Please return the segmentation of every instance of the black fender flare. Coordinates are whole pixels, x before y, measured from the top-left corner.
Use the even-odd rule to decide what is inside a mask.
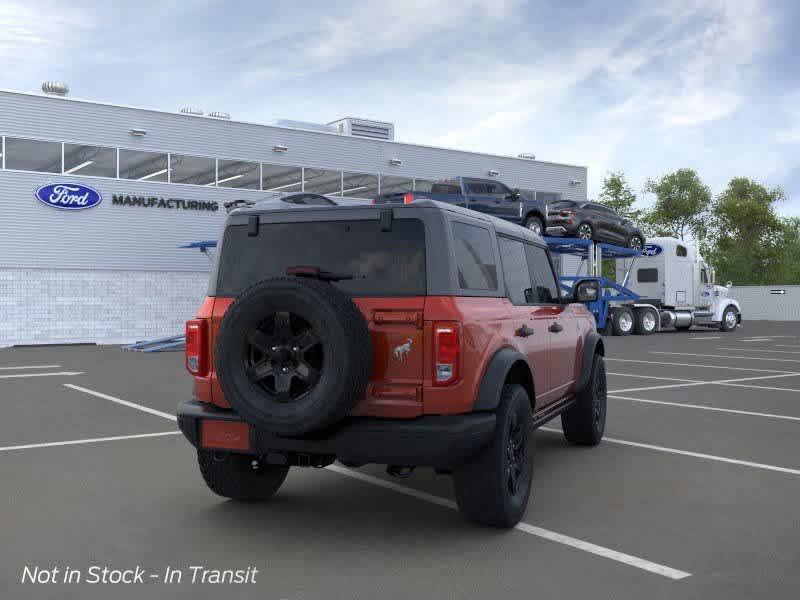
[[[499,404],[503,386],[506,381],[510,371],[521,362],[525,365],[531,389],[531,399],[532,407],[535,400],[532,394],[534,384],[530,364],[527,357],[511,347],[503,347],[495,353],[484,372],[473,409],[475,411],[494,411]]]
[[[523,218],[523,224],[532,216],[538,217],[542,222],[545,230],[547,226],[547,220],[544,214],[537,208],[532,208],[526,212]]]
[[[591,373],[594,354],[598,353],[604,356],[604,345],[601,336],[595,331],[591,331],[587,336],[584,345],[582,356],[581,370],[576,387],[576,394],[584,389],[588,383]]]

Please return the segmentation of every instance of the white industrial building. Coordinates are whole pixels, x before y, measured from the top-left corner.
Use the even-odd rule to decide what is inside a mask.
[[[192,241],[216,239],[225,215],[223,204],[239,198],[257,199],[267,191],[306,191],[369,198],[386,191],[425,189],[436,179],[453,176],[494,177],[512,187],[531,190],[551,201],[557,198],[586,200],[586,167],[395,142],[391,123],[348,118],[324,126],[287,120],[268,125],[236,121],[225,114],[188,108],[172,113],[68,98],[61,85],[45,85],[46,94],[0,91],[0,209],[0,345],[82,342],[119,343],[178,333],[204,297],[209,267],[209,259],[198,251],[178,248]],[[59,186],[95,190],[98,203],[80,210],[61,210],[36,196]]]

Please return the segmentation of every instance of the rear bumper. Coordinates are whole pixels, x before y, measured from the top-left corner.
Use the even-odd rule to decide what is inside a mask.
[[[186,401],[179,404],[177,413],[179,427],[187,439],[195,446],[258,455],[282,454],[289,456],[290,462],[298,455],[335,457],[341,461],[362,464],[371,463],[408,466],[430,466],[440,468],[452,468],[464,462],[487,444],[495,434],[496,414],[489,412],[479,412],[460,415],[427,416],[406,420],[399,420],[356,417],[349,418],[330,432],[302,438],[284,437],[244,424],[235,412],[194,401]],[[244,431],[245,440],[231,439],[229,444],[217,435],[210,446],[208,436],[202,435],[207,422],[229,423],[230,429]],[[225,425],[214,425],[223,431]]]

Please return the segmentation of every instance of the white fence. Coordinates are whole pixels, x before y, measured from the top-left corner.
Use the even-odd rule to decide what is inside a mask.
[[[738,300],[741,304],[743,320],[765,320],[788,321],[800,321],[800,285],[774,285],[772,286],[733,286],[730,291],[730,296]]]

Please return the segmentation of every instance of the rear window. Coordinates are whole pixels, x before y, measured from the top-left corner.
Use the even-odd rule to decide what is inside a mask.
[[[431,186],[431,194],[438,194],[461,195],[461,189],[459,185],[450,184],[446,184],[436,183]]]
[[[226,230],[220,256],[217,294],[221,296],[234,296],[250,285],[266,278],[285,276],[288,266],[313,266],[329,272],[354,275],[354,279],[331,283],[352,296],[413,296],[426,294],[425,244],[424,224],[418,219],[394,219],[391,232],[382,231],[378,219],[363,220],[295,223],[265,223],[260,225],[259,236],[248,237],[246,224],[229,226]]]
[[[490,232],[485,228],[454,222],[452,228],[454,238],[459,284],[462,289],[469,290],[497,290],[497,271]]]

